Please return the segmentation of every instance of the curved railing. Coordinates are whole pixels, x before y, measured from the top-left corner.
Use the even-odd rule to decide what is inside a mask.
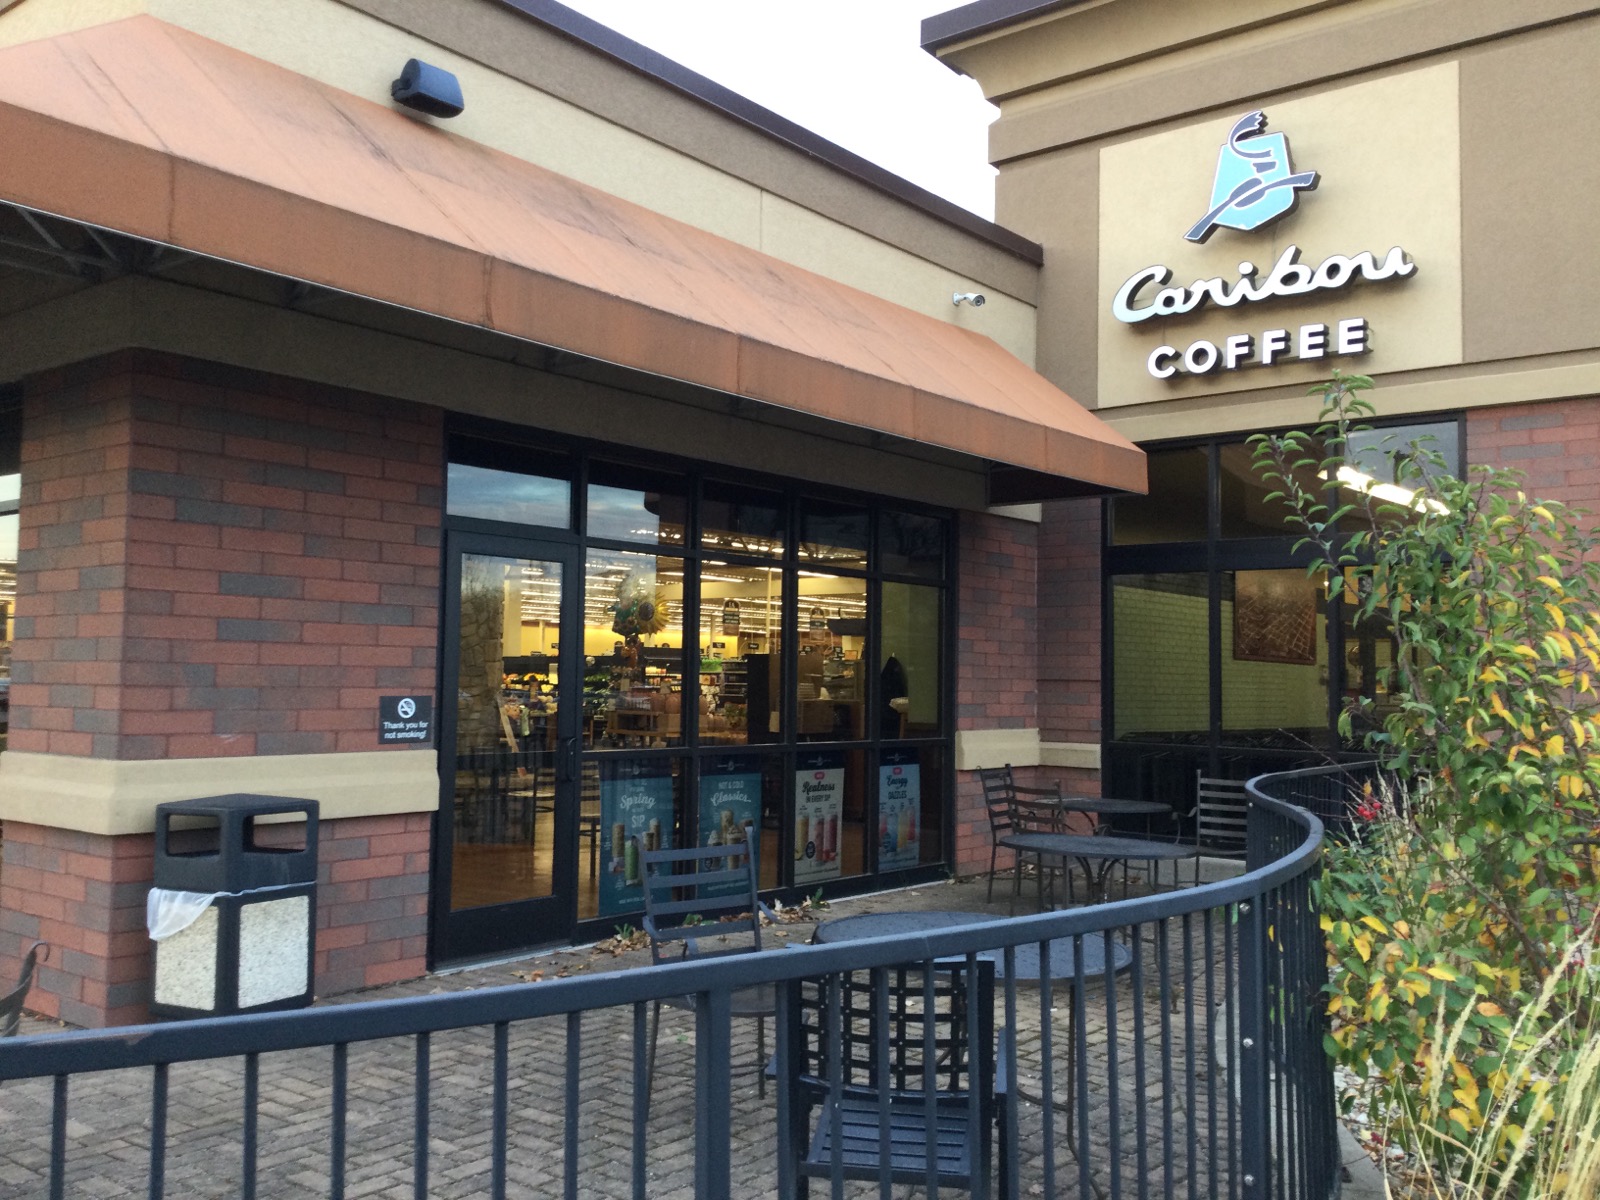
[[[1249,870],[1236,878],[1111,903],[921,933],[518,985],[235,1018],[31,1037],[0,1044],[0,1107],[50,1116],[9,1130],[0,1151],[0,1177],[37,1181],[30,1193],[66,1194],[87,1170],[110,1171],[100,1147],[126,1126],[129,1145],[150,1148],[112,1158],[141,1190],[191,1193],[196,1154],[221,1195],[301,1194],[284,1181],[309,1179],[336,1198],[388,1170],[417,1197],[445,1189],[493,1196],[614,1194],[713,1197],[799,1194],[792,1165],[807,1147],[790,1088],[764,1100],[733,1072],[755,1060],[753,1032],[730,1016],[734,992],[760,984],[780,984],[785,1022],[804,982],[937,959],[990,957],[1000,964],[999,1112],[993,1177],[1012,1195],[1323,1200],[1339,1189],[1332,1076],[1323,1050],[1325,957],[1312,895],[1324,831],[1314,815],[1267,797],[1256,780],[1249,819]],[[664,1038],[652,1102],[645,1091],[646,1014],[653,1002],[692,993],[700,1002]],[[1106,975],[1089,971],[1095,959],[1116,964]],[[789,1062],[777,1061],[767,1075],[787,1078]]]

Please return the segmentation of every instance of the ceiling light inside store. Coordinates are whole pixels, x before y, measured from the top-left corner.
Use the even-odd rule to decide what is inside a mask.
[[[1415,491],[1393,483],[1380,483],[1373,477],[1347,465],[1339,467],[1336,480],[1343,486],[1357,492],[1416,511],[1426,510],[1441,514],[1449,513],[1448,507],[1438,500],[1418,496]],[[1326,472],[1318,472],[1318,478],[1325,481],[1328,477]]]

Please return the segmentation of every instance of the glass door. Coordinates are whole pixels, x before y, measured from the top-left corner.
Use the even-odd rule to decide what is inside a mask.
[[[472,534],[452,534],[448,544],[446,594],[449,600],[440,725],[441,791],[434,892],[434,961],[453,961],[506,953],[570,938],[574,925],[579,806],[577,741],[582,704],[583,629],[576,608],[582,574],[574,546]]]

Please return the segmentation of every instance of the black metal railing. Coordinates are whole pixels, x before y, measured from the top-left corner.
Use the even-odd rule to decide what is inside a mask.
[[[1186,1200],[1323,1200],[1339,1190],[1333,1081],[1322,1043],[1326,962],[1312,896],[1323,832],[1316,817],[1266,796],[1256,780],[1249,821],[1249,871],[1231,880],[1104,904],[934,931],[469,991],[325,1006],[297,1012],[27,1037],[0,1044],[0,1176],[27,1195],[110,1194],[261,1196],[380,1194],[723,1197],[800,1194],[796,1167],[810,1150],[805,1103],[783,1081],[796,1071],[795,1053],[780,1036],[772,1100],[734,1074],[757,1063],[751,1022],[732,1020],[736,991],[776,984],[779,1029],[796,1026],[802,983],[835,1007],[844,975],[951,959],[995,961],[996,1086],[993,1163],[981,1164],[975,1194],[1004,1179],[1002,1194]],[[651,1097],[646,1086],[647,1013],[653,1001],[694,993],[699,1003],[664,1035]],[[814,1185],[847,1195],[842,1164]],[[859,1187],[889,1195],[890,1165]],[[821,1019],[837,1031],[840,1011],[828,1006]]]
[[[1253,795],[1305,809],[1321,821],[1328,836],[1339,839],[1349,830],[1355,810],[1369,791],[1378,794],[1393,786],[1392,777],[1381,771],[1375,760],[1331,764],[1261,775],[1250,781],[1249,787]]]

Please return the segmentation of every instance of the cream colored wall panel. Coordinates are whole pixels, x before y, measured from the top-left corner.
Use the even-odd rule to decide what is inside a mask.
[[[0,754],[0,819],[105,835],[148,833],[154,829],[155,807],[161,803],[228,794],[248,788],[251,792],[319,801],[321,819],[428,812],[438,807],[439,783],[436,752],[431,749],[300,755],[122,761],[11,751]]]
[[[399,28],[331,0],[275,0],[270,7],[201,0],[144,0],[154,15],[304,75],[380,103],[388,103],[390,84],[408,58],[420,57],[459,76],[467,106],[461,116],[437,123],[441,128],[557,172],[719,236],[784,257],[828,277],[955,324],[964,319],[947,300],[942,310],[926,300],[928,279],[951,275],[914,255],[766,192],[736,177]],[[1031,365],[1032,310],[1014,303],[989,316],[1004,336],[995,338]],[[958,290],[990,290],[971,284]],[[774,229],[774,208],[783,212]]]
[[[146,0],[153,15],[319,81],[379,103],[389,104],[390,85],[408,58],[420,57],[459,76],[467,108],[460,116],[435,123],[442,129],[558,172],[742,244],[755,245],[759,235],[760,191],[752,186],[411,33],[329,0],[277,0],[266,6],[199,0]]]
[[[958,731],[955,737],[956,765],[958,770],[965,771],[1006,766],[1038,766],[1041,761],[1041,734],[1037,728],[1021,729],[979,729]]]
[[[1223,388],[1275,387],[1324,378],[1333,366],[1365,373],[1388,373],[1459,363],[1462,358],[1460,147],[1457,65],[1447,63],[1297,99],[1265,102],[1269,132],[1288,133],[1293,169],[1320,173],[1318,190],[1301,193],[1298,209],[1263,230],[1249,234],[1221,228],[1202,246],[1182,236],[1207,210],[1220,148],[1243,110],[1223,112],[1181,128],[1105,147],[1100,151],[1098,406],[1105,408],[1205,395]],[[1215,277],[1235,283],[1241,261],[1253,262],[1264,276],[1290,244],[1301,247],[1300,261],[1313,268],[1330,256],[1370,252],[1380,262],[1398,245],[1417,266],[1410,278],[1354,284],[1301,297],[1272,299],[1225,308],[1210,303],[1191,313],[1127,324],[1112,315],[1113,298],[1131,275],[1158,263],[1172,268],[1171,287]],[[1332,357],[1157,379],[1146,369],[1150,352],[1165,344],[1183,350],[1201,338],[1219,345],[1232,334],[1249,334],[1260,344],[1264,331],[1325,323],[1360,317],[1369,321],[1371,353],[1347,358]],[[1139,300],[1148,305],[1158,289],[1151,286]]]
[[[761,251],[890,300],[914,311],[982,333],[1031,366],[1035,363],[1035,310],[1028,304],[845,227],[769,192],[764,196]],[[984,293],[987,301],[982,308],[952,304],[952,292]]]
[[[1600,395],[1600,360],[1499,370],[1457,368],[1454,377],[1392,382],[1385,380],[1373,395],[1381,416],[1390,417],[1586,397]],[[1137,442],[1255,430],[1294,421],[1310,424],[1316,419],[1316,400],[1297,389],[1256,398],[1232,392],[1178,406],[1158,405],[1103,413],[1103,419],[1124,436]]]

